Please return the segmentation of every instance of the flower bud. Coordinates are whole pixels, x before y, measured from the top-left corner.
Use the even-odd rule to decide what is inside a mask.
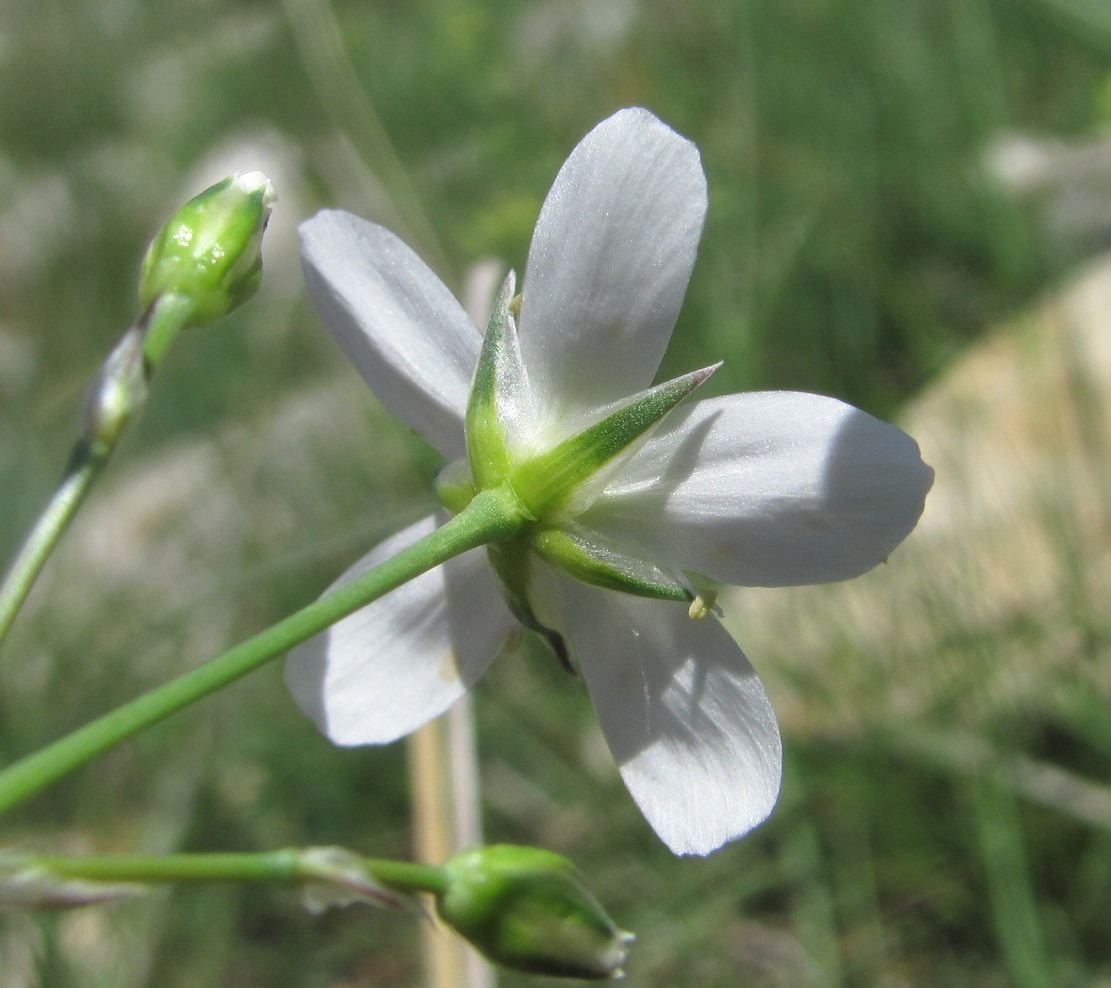
[[[179,209],[154,238],[143,261],[139,293],[144,308],[161,295],[174,294],[189,300],[189,325],[204,325],[230,312],[254,295],[262,275],[261,240],[276,197],[270,181],[259,171],[242,175],[236,174],[208,188]]]
[[[493,962],[530,973],[589,979],[620,978],[632,935],[619,930],[584,884],[577,869],[565,857],[540,849],[497,844],[461,852],[444,864],[448,887],[436,897],[439,916]]]

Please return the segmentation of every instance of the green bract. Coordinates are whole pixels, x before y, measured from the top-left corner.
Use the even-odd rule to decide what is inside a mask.
[[[590,979],[620,978],[633,935],[620,931],[585,885],[575,865],[562,856],[542,849],[496,844],[463,852],[444,863],[448,888],[437,897],[437,911],[442,919],[494,962],[531,973]]]
[[[37,909],[65,909],[142,895],[147,891],[142,885],[129,882],[109,881],[67,876],[40,864],[30,857],[16,853],[0,852],[0,908]]]
[[[205,325],[235,309],[255,293],[262,275],[261,240],[276,196],[270,181],[258,171],[225,179],[191,199],[169,219],[151,243],[143,262],[139,293],[144,308],[163,295],[177,295],[189,300],[189,325]]]
[[[114,447],[126,426],[146,401],[148,391],[143,356],[144,333],[137,325],[127,331],[99,369],[86,394],[82,414],[82,431],[84,439],[95,449],[106,451]]]

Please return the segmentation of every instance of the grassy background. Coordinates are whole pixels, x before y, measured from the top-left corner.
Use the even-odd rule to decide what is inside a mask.
[[[712,195],[706,237],[664,373],[725,359],[714,389],[801,388],[840,395],[879,415],[896,415],[994,324],[1016,318],[1107,240],[1106,204],[1060,218],[1068,193],[1090,193],[1081,174],[1019,201],[992,180],[983,163],[1003,134],[1026,132],[1067,144],[1096,140],[1111,123],[1111,16],[1099,0],[651,0],[217,3],[120,0],[0,2],[0,556],[8,557],[58,477],[84,381],[135,313],[135,271],[146,241],[172,206],[232,169],[264,168],[280,187],[262,292],[242,313],[176,344],[146,413],[7,644],[0,668],[0,758],[12,759],[290,611],[372,543],[427,508],[431,455],[379,411],[327,340],[299,289],[293,227],[320,206],[340,205],[394,226],[456,287],[473,261],[492,256],[521,267],[537,210],[559,164],[586,129],[621,105],[645,104],[700,145]],[[735,627],[783,712],[787,752],[785,796],[770,824],[706,861],[677,861],[660,847],[628,799],[604,753],[584,692],[533,645],[498,663],[476,693],[489,839],[537,842],[573,856],[622,924],[641,934],[628,975],[632,985],[1091,985],[1110,979],[1109,906],[1107,629],[1089,565],[1111,526],[1059,508],[1065,483],[1039,489],[1039,523],[1055,553],[1054,581],[987,620],[959,605],[995,592],[1011,571],[966,572],[947,554],[897,556],[881,578],[898,586],[915,634],[860,605],[791,597]],[[67,780],[7,817],[4,843],[79,849],[248,849],[337,842],[381,855],[409,853],[403,748],[338,752],[314,734],[269,668]],[[356,909],[310,919],[289,893],[220,888],[55,917],[0,916],[0,985],[411,985],[420,979],[414,923]],[[964,536],[971,560],[1023,542],[1019,520],[995,541]],[[1098,385],[1064,389],[1078,421],[1100,414]],[[1105,459],[1107,434],[1092,435],[1071,464]],[[1022,691],[996,688],[999,677],[1033,682]],[[807,636],[805,617],[829,617]]]

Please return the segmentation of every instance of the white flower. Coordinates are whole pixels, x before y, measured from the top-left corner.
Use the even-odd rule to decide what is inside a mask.
[[[672,331],[693,265],[706,208],[705,180],[696,148],[643,109],[627,109],[600,123],[575,149],[555,180],[539,217],[528,256],[517,330],[504,292],[488,332],[503,334],[493,426],[482,432],[467,414],[483,339],[452,295],[412,251],[388,230],[341,212],[322,212],[302,226],[302,255],[310,292],[326,325],[384,405],[453,461],[491,441],[509,466],[486,468],[486,449],[470,453],[472,477],[519,484],[522,498],[542,516],[510,552],[473,550],[427,573],[341,621],[290,654],[285,676],[296,701],[330,739],[344,745],[390,742],[438,715],[480,677],[522,618],[537,627],[581,669],[621,776],[649,822],[674,852],[704,854],[750,830],[769,815],[781,783],[781,742],[769,699],[744,654],[712,615],[695,621],[687,613],[690,592],[718,582],[759,587],[813,583],[851,578],[882,562],[916,524],[933,477],[912,440],[896,428],[829,397],[780,392],[731,395],[670,407],[709,374],[679,379],[653,423],[588,479],[551,501],[536,491],[553,472],[533,469],[553,447],[597,422],[651,384]],[[428,517],[384,542],[340,579],[345,582],[434,530],[443,517]],[[634,585],[640,596],[581,582],[568,571],[597,584]]]

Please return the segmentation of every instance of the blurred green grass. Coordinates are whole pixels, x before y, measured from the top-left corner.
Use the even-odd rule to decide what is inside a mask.
[[[521,267],[539,204],[565,154],[591,125],[620,105],[643,103],[700,145],[711,189],[706,235],[665,373],[725,358],[714,388],[794,387],[836,394],[884,416],[894,414],[994,324],[1019,312],[1106,242],[1107,229],[1047,234],[1043,205],[1011,198],[982,167],[988,146],[1007,131],[1079,143],[1105,133],[1111,24],[1099,0],[835,0],[496,2],[262,3],[12,0],[0,6],[0,481],[0,556],[7,558],[58,476],[84,380],[134,314],[135,271],[147,239],[172,206],[233,167],[273,172],[282,198],[267,245],[267,274],[258,300],[214,329],[181,339],[157,383],[152,403],[0,659],[0,758],[11,760],[307,601],[360,551],[428,506],[429,453],[377,410],[329,343],[300,292],[291,229],[319,206],[339,205],[395,226],[457,287],[468,264],[489,255]],[[791,618],[745,643],[758,667],[778,673],[789,750],[784,797],[770,824],[706,861],[675,861],[657,844],[607,763],[584,691],[532,644],[498,663],[477,692],[489,839],[538,842],[574,857],[622,924],[641,934],[628,973],[632,985],[1089,985],[1111,978],[1105,930],[1111,858],[1107,827],[1037,802],[1013,784],[1016,756],[1102,783],[1111,762],[1106,696],[1073,670],[1107,665],[1107,628],[1085,568],[1091,529],[1055,514],[1056,548],[1074,575],[1048,606],[983,625],[951,610],[953,573],[890,569],[934,623],[918,654],[887,657],[886,684],[911,660],[916,674],[898,681],[917,716],[894,735],[872,695],[868,646],[842,627],[798,665]],[[385,855],[409,853],[403,749],[336,751],[295,714],[274,669],[261,672],[58,785],[6,819],[4,843],[80,849],[231,849],[334,842]],[[417,934],[410,920],[355,909],[310,919],[290,893],[219,888],[54,917],[0,916],[0,985],[410,985],[418,982]],[[1047,649],[1062,672],[1056,693],[1037,709],[991,699],[1001,662],[1036,663]],[[969,765],[930,742],[960,725],[991,746]],[[952,715],[971,706],[987,711],[982,721]]]

